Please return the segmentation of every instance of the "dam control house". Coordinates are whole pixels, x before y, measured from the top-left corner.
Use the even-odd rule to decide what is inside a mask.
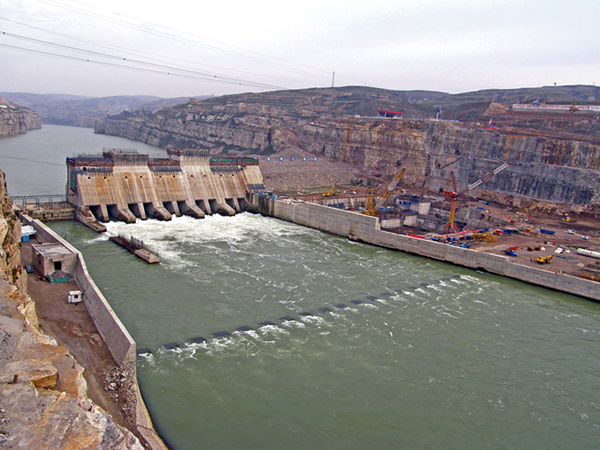
[[[257,158],[211,158],[209,151],[194,149],[175,149],[167,148],[168,158],[151,158],[147,155],[128,150],[108,149],[97,155],[80,155],[67,159],[67,201],[82,213],[103,222],[112,218],[130,223],[135,222],[136,218],[151,218],[170,220],[172,216],[184,214],[199,218],[212,214],[233,215],[248,208],[247,198],[251,194],[265,189]]]

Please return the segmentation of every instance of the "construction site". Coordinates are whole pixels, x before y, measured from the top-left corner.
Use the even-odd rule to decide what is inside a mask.
[[[600,282],[600,225],[596,219],[577,212],[575,205],[542,202],[538,200],[485,190],[485,183],[517,161],[521,154],[500,165],[484,176],[462,189],[458,187],[452,171],[445,187],[436,192],[403,185],[402,180],[406,167],[402,168],[388,184],[372,178],[354,181],[350,184],[336,183],[324,192],[286,195],[279,192],[277,198],[297,202],[309,202],[377,218],[379,226],[382,230],[411,237],[508,257],[510,261],[523,265]],[[266,180],[270,175],[269,166],[261,165]]]

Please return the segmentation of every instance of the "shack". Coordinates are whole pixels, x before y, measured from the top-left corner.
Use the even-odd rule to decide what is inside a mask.
[[[77,263],[77,255],[72,252],[60,243],[35,243],[31,245],[32,249],[32,261],[33,265],[42,276],[46,277],[51,275],[56,272],[60,272],[70,274],[74,273]]]

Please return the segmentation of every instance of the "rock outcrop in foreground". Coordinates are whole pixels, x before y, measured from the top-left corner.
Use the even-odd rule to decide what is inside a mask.
[[[32,129],[37,129],[41,128],[41,121],[40,117],[36,112],[29,109],[10,102],[1,97],[0,98],[0,136],[7,136],[11,135],[22,134]]]
[[[12,204],[6,192],[4,174],[0,172],[0,265],[0,447],[11,449],[143,449],[136,436],[115,423],[110,415],[93,403],[87,396],[87,385],[83,375],[83,369],[64,347],[58,346],[54,339],[40,331],[34,303],[26,292],[26,274],[20,265],[20,225],[12,208]]]

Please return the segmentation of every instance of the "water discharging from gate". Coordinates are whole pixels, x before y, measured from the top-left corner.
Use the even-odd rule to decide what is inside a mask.
[[[244,213],[231,217],[211,216],[201,220],[183,217],[167,222],[148,220],[133,224],[109,223],[109,233],[132,234],[159,251],[162,264],[149,266],[114,244],[77,223],[55,223],[50,225],[83,252],[91,274],[144,353],[138,360],[138,374],[144,397],[161,434],[174,449],[240,449],[541,448],[588,448],[596,446],[600,435],[600,304],[495,276],[350,241],[274,219]]]

